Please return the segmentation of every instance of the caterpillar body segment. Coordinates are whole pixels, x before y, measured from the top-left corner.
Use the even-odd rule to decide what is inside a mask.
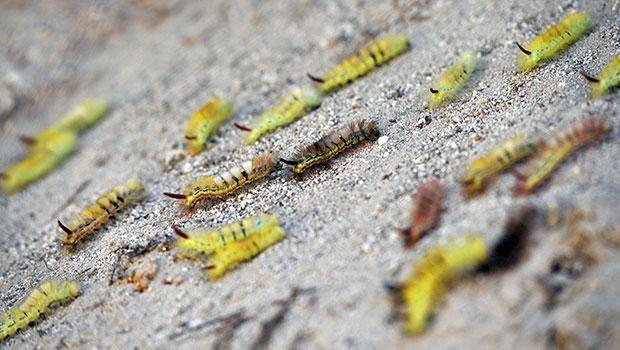
[[[245,137],[246,144],[253,144],[263,136],[271,133],[277,129],[283,127],[292,123],[318,107],[322,103],[322,98],[316,88],[309,86],[296,87],[280,98],[280,100],[272,107],[263,112],[252,121],[248,127],[236,125],[240,130],[248,131]]]
[[[65,233],[60,242],[65,245],[75,245],[83,238],[93,232],[106,223],[118,212],[124,208],[136,203],[143,197],[144,189],[143,185],[137,180],[130,180],[122,186],[116,186],[101,196],[91,205],[86,208],[66,226],[58,221],[59,226]]]
[[[1,182],[2,189],[7,193],[13,193],[34,182],[53,170],[65,159],[74,152],[77,146],[77,140],[74,133],[66,132],[50,132],[46,137],[44,146],[39,145],[37,151],[31,153],[23,159],[9,167],[2,173]]]
[[[438,179],[431,179],[420,185],[415,197],[412,212],[411,221],[409,229],[405,231],[405,247],[413,247],[438,221],[442,203],[446,193],[444,188]]]
[[[250,260],[268,248],[281,240],[286,236],[286,232],[278,225],[270,225],[264,229],[241,240],[231,242],[223,247],[217,248],[207,261],[207,275],[210,280],[216,280],[223,276],[227,271],[231,270],[241,263]]]
[[[32,322],[38,319],[41,314],[45,313],[50,305],[55,302],[75,297],[79,295],[79,286],[77,282],[66,280],[50,280],[33,289],[29,296],[19,305],[0,315],[0,341],[26,327]]]
[[[369,72],[378,66],[390,60],[408,50],[410,46],[408,38],[402,34],[389,34],[377,40],[362,48],[356,53],[347,58],[337,65],[326,72],[320,79],[309,75],[310,78],[318,83],[318,87],[322,94],[326,94],[344,86]]]
[[[419,260],[414,263],[412,274],[403,283],[400,288],[402,299],[405,304],[404,315],[404,327],[406,332],[413,335],[421,334],[426,328],[429,318],[441,300],[448,284],[466,271],[473,270],[487,259],[487,245],[480,235],[467,234],[463,237],[452,239],[444,244],[440,244],[430,247]]]
[[[544,147],[525,165],[521,171],[517,172],[517,180],[516,194],[526,194],[530,193],[547,179],[558,166],[569,156],[581,147],[597,141],[610,131],[612,127],[610,123],[602,118],[590,117],[582,120],[571,127],[567,132],[559,134],[552,143]]]
[[[345,150],[365,140],[371,140],[376,138],[379,134],[373,121],[360,120],[349,124],[341,130],[331,133],[312,144],[303,148],[294,156],[293,160],[280,159],[283,163],[294,166],[293,171],[296,174],[301,174],[307,169],[317,164],[325,162]]]
[[[620,86],[620,55],[616,55],[600,73],[596,78],[590,76],[583,72],[582,74],[590,83],[592,90],[592,95],[597,96],[602,96],[608,93],[610,89],[615,87]]]
[[[233,107],[231,102],[216,97],[210,100],[198,109],[187,122],[185,131],[186,147],[188,151],[191,155],[197,155],[205,149],[206,143],[223,123],[232,117]]]
[[[188,255],[202,254],[206,255],[210,255],[217,249],[223,248],[232,242],[238,241],[246,238],[252,235],[261,235],[279,225],[277,216],[273,214],[263,213],[262,214],[223,226],[217,229],[209,231],[202,229],[196,229],[185,231],[185,232],[175,227],[174,230],[180,236],[177,240],[177,247],[184,253]]]
[[[518,63],[519,69],[523,72],[529,71],[533,69],[543,62],[549,60],[567,48],[583,36],[591,28],[591,22],[588,14],[584,12],[573,12],[538,36],[525,46],[516,43],[521,52],[519,56]]]
[[[202,177],[199,178],[182,189],[181,193],[164,193],[166,196],[183,201],[186,206],[190,208],[194,206],[203,199],[212,198],[224,198],[247,184],[251,183],[266,177],[281,167],[279,163],[274,161],[273,156],[267,153],[256,157],[253,160],[244,162],[220,174]]]
[[[46,148],[48,142],[53,142],[50,138],[59,133],[71,133],[78,134],[90,127],[105,115],[108,110],[108,105],[104,100],[98,99],[86,99],[54,124],[31,137],[22,137],[22,141],[26,143],[30,152],[34,152],[42,148]]]
[[[523,159],[531,155],[542,143],[541,137],[530,137],[524,134],[519,134],[508,140],[476,159],[470,162],[461,178],[466,194],[472,196],[480,193],[484,190],[486,186],[495,176],[504,171]]]
[[[437,108],[454,97],[469,80],[474,73],[477,61],[475,54],[467,51],[460,59],[457,63],[450,68],[436,81],[432,85],[430,89],[431,93],[429,106],[432,108]]]

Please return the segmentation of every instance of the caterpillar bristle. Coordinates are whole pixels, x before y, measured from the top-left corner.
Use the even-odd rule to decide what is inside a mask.
[[[325,83],[325,80],[321,78],[315,76],[309,73],[306,73],[307,77],[311,80],[315,82],[320,83],[320,84]]]
[[[178,227],[176,225],[172,225],[171,228],[174,230],[175,234],[185,239],[189,239],[189,235],[188,235]]]
[[[66,226],[59,220],[57,220],[57,222],[60,228],[65,232],[70,235],[74,234],[73,233],[73,231],[71,230]]]
[[[187,135],[185,135],[185,139],[188,140],[196,140],[197,138],[197,136]]]
[[[520,50],[520,51],[529,56],[532,52],[524,48],[521,44],[516,41],[515,42],[515,43],[518,47]]]
[[[251,132],[252,130],[252,129],[246,126],[239,124],[235,122],[236,123],[233,123],[235,127],[239,129],[240,130],[247,132]]]
[[[175,199],[182,200],[187,198],[187,196],[183,194],[174,193],[168,192],[164,192],[163,194],[168,197]]]
[[[432,88],[431,89],[430,87],[430,92],[434,94],[440,93],[438,92],[440,91]]]
[[[279,158],[279,161],[288,165],[294,166],[298,164],[300,162],[296,161],[287,160],[283,158]]]
[[[582,70],[580,73],[587,81],[594,83],[599,83],[600,81],[600,80],[587,74]]]
[[[36,142],[35,138],[25,135],[20,135],[19,138],[20,141],[24,144],[28,146],[31,146],[35,144]]]

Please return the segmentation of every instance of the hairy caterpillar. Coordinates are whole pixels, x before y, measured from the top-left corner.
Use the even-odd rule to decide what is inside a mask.
[[[373,139],[378,136],[378,132],[373,121],[360,120],[349,124],[344,128],[336,132],[331,133],[312,144],[303,148],[294,156],[293,160],[280,159],[283,163],[294,166],[293,172],[297,174],[301,174],[307,169],[315,165],[327,161],[346,149],[351,147],[367,139]]]
[[[279,128],[290,124],[302,117],[306,114],[315,109],[321,104],[322,98],[314,87],[306,86],[295,88],[280,98],[280,100],[272,107],[263,112],[258,116],[247,127],[236,123],[233,125],[242,130],[248,132],[244,139],[247,144],[253,144],[264,135],[268,134]]]
[[[584,72],[580,73],[591,83],[593,95],[598,96],[606,95],[611,88],[616,87],[620,85],[620,55],[616,55],[600,73],[596,78],[588,75]]]
[[[414,200],[410,225],[409,229],[405,231],[405,247],[413,247],[424,235],[429,230],[436,224],[439,218],[442,203],[445,196],[445,190],[439,180],[435,179],[431,179],[423,183],[419,188]]]
[[[531,192],[537,187],[571,154],[580,148],[586,145],[594,142],[600,139],[612,129],[611,124],[603,118],[589,117],[578,122],[570,128],[568,132],[560,134],[555,138],[553,144],[546,145],[524,166],[523,170],[515,173],[518,179],[516,190],[516,194],[526,194]]]
[[[47,143],[54,142],[53,138],[59,133],[72,133],[76,134],[81,132],[90,127],[106,114],[108,107],[107,103],[100,99],[86,99],[71,111],[64,116],[56,123],[33,136],[23,136],[19,139],[27,145],[30,152],[34,152],[42,148],[48,147]]]
[[[119,211],[128,206],[137,202],[142,198],[144,191],[144,187],[138,180],[132,179],[127,182],[124,186],[115,186],[96,200],[95,203],[86,208],[66,226],[58,219],[58,226],[67,234],[61,239],[61,243],[67,245],[74,245],[83,238],[96,230],[101,226],[106,223]]]
[[[15,307],[1,315],[0,333],[0,341],[26,327],[37,319],[41,314],[45,313],[48,308],[52,303],[75,297],[79,294],[79,286],[77,282],[66,280],[51,280],[43,283],[34,289],[30,294],[19,306]]]
[[[223,247],[217,248],[209,258],[207,264],[207,275],[210,280],[214,280],[220,278],[228,271],[236,267],[239,263],[250,260],[272,245],[280,241],[286,236],[286,232],[278,225],[272,225],[266,227],[255,234],[249,235],[245,238],[240,240],[231,242]]]
[[[186,148],[191,155],[197,155],[205,149],[207,140],[216,132],[220,125],[231,117],[233,112],[233,107],[231,102],[216,97],[210,100],[196,111],[191,118],[188,119],[185,132]]]
[[[431,108],[435,108],[452,99],[470,79],[476,67],[477,59],[475,55],[469,52],[467,52],[461,57],[459,61],[450,68],[436,81],[432,85],[430,89],[431,94],[430,105]]]
[[[183,200],[185,205],[190,208],[200,201],[207,198],[222,198],[232,193],[245,185],[263,178],[280,168],[280,164],[274,161],[273,156],[268,153],[255,157],[253,160],[244,162],[220,174],[202,177],[199,178],[182,189],[181,193],[174,193],[166,192],[163,194],[174,199]]]
[[[211,254],[217,249],[222,248],[233,242],[241,240],[251,235],[258,234],[263,234],[279,224],[277,216],[273,214],[263,213],[259,215],[244,219],[240,221],[225,225],[215,230],[209,231],[202,229],[196,229],[184,231],[173,225],[173,229],[178,236],[177,245],[181,251],[189,255],[198,253],[207,255]]]
[[[405,318],[405,330],[411,334],[419,334],[425,330],[428,320],[437,304],[440,302],[449,282],[458,277],[466,271],[474,269],[487,258],[487,248],[486,244],[480,235],[467,234],[463,237],[453,238],[445,244],[440,244],[430,247],[419,260],[414,263],[412,274],[400,285],[401,297],[405,304],[404,314]]]
[[[544,32],[535,38],[528,44],[523,46],[516,42],[515,43],[521,51],[521,53],[518,63],[520,70],[524,72],[532,70],[542,62],[550,59],[564,50],[575,42],[585,34],[591,28],[591,22],[587,13],[583,12],[573,12],[567,16],[558,23],[550,27]]]
[[[387,34],[387,35],[373,42],[362,48],[356,53],[347,58],[337,65],[329,70],[320,78],[308,74],[309,78],[318,83],[319,90],[324,94],[326,94],[349,83],[366,74],[380,65],[388,61],[406,51],[410,45],[406,36],[402,34]]]
[[[516,163],[532,154],[538,148],[542,141],[540,137],[529,137],[523,134],[519,134],[494,148],[480,157],[470,162],[467,167],[461,179],[465,192],[469,195],[474,195],[483,191],[487,183],[499,173],[507,169]]]
[[[76,149],[77,143],[75,134],[70,132],[50,132],[46,137],[44,146],[38,147],[37,151],[31,153],[25,158],[6,169],[0,176],[1,180],[1,186],[6,193],[13,193],[44,176],[55,168]]]

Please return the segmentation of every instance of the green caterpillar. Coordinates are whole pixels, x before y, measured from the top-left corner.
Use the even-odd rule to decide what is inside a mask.
[[[620,85],[620,55],[616,55],[600,73],[596,78],[588,75],[584,72],[580,73],[591,83],[592,89],[592,94],[595,96],[601,96],[607,94],[611,88],[616,87]]]
[[[471,77],[476,67],[477,59],[475,55],[467,51],[458,62],[449,69],[436,81],[435,81],[430,89],[431,94],[430,107],[435,108],[450,100],[458,93]]]
[[[222,124],[232,116],[233,111],[233,107],[231,102],[215,97],[199,108],[187,122],[185,133],[186,145],[188,152],[192,155],[197,155],[205,149],[206,143]]]

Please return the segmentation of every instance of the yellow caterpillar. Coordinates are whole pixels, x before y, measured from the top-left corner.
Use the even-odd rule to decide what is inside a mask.
[[[572,127],[565,133],[558,135],[553,143],[544,147],[524,166],[524,170],[516,172],[517,180],[516,194],[526,194],[531,192],[546,180],[551,174],[567,157],[578,149],[586,145],[594,142],[600,139],[612,129],[611,124],[603,118],[590,117],[582,120]]]
[[[188,255],[203,254],[207,255],[211,254],[217,249],[225,247],[232,242],[238,241],[255,234],[261,234],[266,230],[270,230],[280,225],[275,214],[262,213],[259,215],[244,219],[240,221],[225,225],[215,230],[209,231],[202,229],[195,229],[187,231],[182,231],[179,227],[173,226],[174,231],[179,237],[177,240],[177,246],[182,252]]]
[[[361,120],[363,121],[353,122],[349,124],[341,130],[331,133],[312,144],[303,148],[295,155],[293,160],[280,159],[283,163],[294,166],[293,172],[297,174],[301,174],[307,169],[315,165],[327,161],[346,149],[351,147],[365,140],[374,138],[379,134],[372,121]]]
[[[84,101],[63,117],[56,123],[33,136],[22,136],[20,139],[27,145],[30,152],[35,152],[39,149],[48,147],[47,142],[54,142],[53,137],[59,133],[71,133],[78,134],[91,126],[107,113],[108,106],[105,101],[98,99],[86,99]]]
[[[66,280],[51,280],[43,283],[32,291],[28,297],[18,306],[6,312],[2,313],[1,317],[0,332],[0,341],[26,327],[32,322],[38,319],[41,314],[45,313],[48,308],[52,303],[75,297],[79,294],[79,286],[77,282]]]
[[[186,148],[191,155],[197,155],[205,149],[206,143],[222,124],[232,116],[233,110],[232,103],[216,97],[210,100],[196,111],[191,118],[188,119],[185,132]]]
[[[620,55],[616,55],[600,73],[596,78],[588,75],[584,72],[581,72],[584,77],[591,83],[592,89],[592,94],[596,96],[601,96],[607,94],[611,88],[616,87],[620,85]]]
[[[516,163],[532,154],[538,147],[542,141],[539,137],[529,137],[523,134],[520,134],[510,139],[469,163],[461,180],[465,190],[468,195],[474,195],[483,191],[489,181],[498,174],[514,165]]]
[[[7,193],[13,193],[44,176],[55,168],[66,158],[73,153],[77,145],[76,134],[69,132],[49,132],[43,146],[37,146],[37,151],[31,153],[25,158],[6,169],[0,176],[2,189]]]
[[[400,287],[402,299],[405,304],[404,316],[405,320],[405,330],[410,334],[420,334],[425,330],[429,319],[436,305],[440,302],[449,282],[460,276],[463,272],[475,269],[480,264],[487,259],[487,245],[480,235],[474,235],[468,234],[463,237],[455,238],[444,244],[439,244],[428,248],[423,257],[414,263],[412,273]]]
[[[309,78],[318,83],[318,87],[322,94],[326,94],[347,84],[366,74],[380,65],[386,62],[408,50],[410,45],[406,36],[402,34],[387,34],[387,35],[371,43],[326,72],[321,78],[308,74]]]
[[[587,13],[583,12],[573,12],[567,16],[558,23],[550,27],[546,31],[535,38],[528,44],[523,46],[515,42],[521,52],[518,62],[519,67],[522,72],[530,71],[542,62],[550,59],[564,50],[575,42],[585,34],[591,28],[591,22]]]
[[[278,128],[288,125],[292,123],[318,107],[323,99],[315,88],[308,86],[303,86],[295,88],[280,98],[280,100],[272,107],[263,112],[252,121],[249,126],[245,126],[235,123],[234,125],[241,130],[248,132],[244,139],[247,144],[252,144],[265,135],[271,133]]]
[[[199,178],[182,189],[181,193],[176,193],[164,192],[164,195],[174,199],[183,200],[186,207],[191,208],[200,201],[207,198],[222,198],[232,193],[245,185],[263,178],[280,168],[280,164],[274,162],[272,154],[264,154],[254,158],[252,161],[248,161],[236,166],[231,169],[220,174],[202,177]]]
[[[58,226],[67,234],[61,239],[61,243],[67,245],[74,245],[83,238],[96,230],[101,226],[106,223],[119,211],[128,206],[137,202],[142,198],[144,191],[143,185],[137,180],[130,180],[123,186],[115,186],[96,200],[95,203],[86,208],[66,226],[58,220]]]
[[[429,106],[435,108],[450,100],[458,93],[471,77],[475,70],[477,59],[475,55],[469,52],[467,52],[461,57],[459,61],[450,68],[436,81],[432,85],[430,89],[431,95]]]
[[[232,269],[242,262],[250,260],[272,245],[280,241],[286,236],[286,232],[278,225],[265,226],[259,231],[240,240],[231,242],[225,246],[216,249],[208,260],[207,273],[209,279],[214,280],[223,276],[227,271]]]

